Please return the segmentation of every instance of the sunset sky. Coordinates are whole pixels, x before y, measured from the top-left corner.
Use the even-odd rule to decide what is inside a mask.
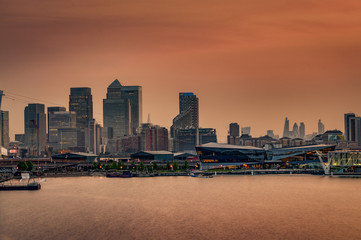
[[[93,95],[95,118],[102,123],[102,100],[105,96],[107,87],[116,77],[124,85],[139,85],[143,87],[143,122],[150,113],[152,123],[167,127],[172,124],[172,120],[178,113],[178,93],[184,91],[194,92],[200,99],[200,127],[216,127],[219,141],[225,142],[229,123],[237,122],[242,126],[252,126],[252,136],[265,135],[267,129],[274,129],[276,134],[282,135],[284,120],[287,115],[292,126],[294,122],[305,122],[307,134],[317,131],[318,118],[323,121],[326,129],[339,129],[344,131],[343,114],[347,112],[361,113],[361,0],[329,0],[323,1],[297,0],[225,0],[221,1],[203,0],[184,0],[180,1],[164,0],[88,0],[84,1],[14,0],[0,0],[0,89],[10,94],[3,101],[2,109],[10,111],[10,136],[13,141],[15,133],[24,133],[24,107],[31,102],[45,103],[46,107],[58,105],[68,107],[70,87],[91,87]]]

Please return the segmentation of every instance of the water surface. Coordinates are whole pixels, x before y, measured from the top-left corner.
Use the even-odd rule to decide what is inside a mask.
[[[99,177],[49,178],[43,183],[41,191],[0,192],[0,239],[170,239],[361,239],[361,179],[349,179],[332,177],[295,175],[289,176],[259,175],[257,176],[218,176],[214,178],[166,177],[119,179]]]

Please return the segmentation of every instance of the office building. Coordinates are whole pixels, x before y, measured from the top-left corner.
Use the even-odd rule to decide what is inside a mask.
[[[195,146],[199,144],[203,144],[211,142],[217,142],[217,139],[216,130],[212,128],[199,128],[197,134],[197,129],[196,129],[190,128],[192,129],[178,129],[175,133],[175,140],[174,147],[175,152],[194,152],[195,150]]]
[[[179,94],[179,113],[173,120],[173,124],[171,128],[171,133],[172,137],[177,129],[197,129],[199,126],[199,102],[197,97],[194,93],[188,92],[182,92],[180,93]]]
[[[50,122],[49,115],[55,113],[53,112],[57,112],[62,111],[62,112],[66,111],[66,108],[64,107],[48,107],[47,110],[47,115],[48,129],[47,134],[48,132],[48,139],[47,139],[49,143],[54,141],[51,141],[55,139],[49,140],[50,136],[54,136],[54,131],[55,131],[54,129],[50,129]],[[56,140],[56,137],[55,138]]]
[[[107,91],[107,95],[106,99],[103,99],[103,118],[104,136],[110,139],[114,139],[122,137],[131,135],[132,131],[132,115],[131,100],[128,98],[122,98],[122,87],[119,81],[116,79],[108,86]]]
[[[349,124],[348,122],[349,128],[348,135],[349,141],[355,142],[358,146],[361,146],[361,117],[355,116],[354,117],[350,117],[348,118],[349,122]]]
[[[75,112],[76,114],[77,141],[77,150],[82,152],[89,151],[88,147],[89,145],[90,137],[89,130],[90,122],[93,118],[93,104],[91,92],[91,89],[85,87],[83,88],[71,88],[69,98],[69,111]]]
[[[292,132],[291,136],[292,134],[292,138],[298,138],[299,136],[299,131],[298,124],[296,123],[294,123]]]
[[[0,110],[0,147],[8,148],[10,140],[9,133],[9,112],[7,111]]]
[[[28,104],[24,111],[24,118],[25,140],[25,144],[29,149],[30,155],[38,156],[43,151],[45,151],[46,139],[46,124],[45,105],[37,103]]]
[[[238,137],[240,132],[239,125],[236,123],[231,123],[229,126],[229,135],[227,137],[227,143],[230,144],[235,144],[235,140],[237,136]]]
[[[126,100],[130,101],[131,108],[130,113],[131,111],[131,134],[135,134],[136,130],[142,123],[142,87],[140,86],[121,86],[121,97]],[[117,79],[113,82],[118,81],[119,84],[119,81]]]
[[[284,126],[283,137],[290,137],[289,122],[288,118],[286,117]]]
[[[321,119],[319,119],[318,126],[318,134],[323,134],[325,132],[325,128],[323,122],[322,124]]]
[[[299,128],[299,138],[300,138],[304,139],[305,137],[305,126],[304,122],[301,122]]]
[[[58,111],[54,111],[54,109],[50,111],[48,107],[48,140],[49,146],[53,148],[53,150],[65,150],[72,149],[77,146],[77,138],[76,117],[76,112],[71,112],[65,111],[65,108],[58,109]]]
[[[345,127],[344,136],[346,141],[351,141],[350,138],[349,134],[350,130],[350,123],[349,119],[355,117],[355,114],[353,113],[347,113],[345,114],[344,115],[344,121]]]
[[[245,126],[247,127],[242,127],[241,130],[241,134],[244,135],[251,135],[251,127],[249,126]]]

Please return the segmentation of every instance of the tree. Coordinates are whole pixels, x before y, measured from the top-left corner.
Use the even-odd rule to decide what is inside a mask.
[[[155,170],[159,169],[158,168],[156,161],[154,161],[153,164],[153,169]]]
[[[139,166],[139,170],[143,171],[145,167],[144,163],[142,162],[140,162]]]
[[[17,169],[21,171],[26,171],[27,169],[28,168],[26,163],[24,162],[26,161],[19,161],[19,163],[17,165]]]
[[[178,162],[175,160],[173,163],[173,170],[176,171],[179,169]]]
[[[30,161],[26,161],[27,169],[25,170],[30,171],[32,171],[33,167],[33,163]]]
[[[111,167],[111,169],[118,169],[118,165],[116,161],[113,161]]]
[[[168,161],[166,165],[166,170],[170,170],[171,168],[170,164],[169,163]]]
[[[184,163],[184,168],[185,170],[189,169],[189,165],[188,161],[185,160]]]

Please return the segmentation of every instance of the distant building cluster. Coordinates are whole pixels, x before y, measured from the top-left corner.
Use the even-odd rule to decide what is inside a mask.
[[[151,123],[149,118],[147,123],[143,123],[142,114],[142,86],[123,86],[116,78],[107,88],[106,97],[103,101],[103,126],[95,119],[93,111],[93,100],[91,89],[87,87],[75,87],[70,89],[68,110],[61,106],[51,106],[46,109],[44,104],[38,103],[29,103],[24,110],[24,133],[15,134],[15,141],[10,142],[9,131],[9,112],[1,109],[4,92],[0,90],[0,137],[1,155],[28,157],[48,156],[59,153],[80,152],[108,156],[127,156],[139,152],[166,151],[195,153],[195,146],[210,143],[217,143],[217,134],[215,128],[201,128],[199,124],[199,100],[196,94],[189,92],[179,92],[179,113],[174,117],[170,129]],[[316,144],[331,144],[336,145],[336,149],[361,149],[361,118],[353,113],[345,113],[344,118],[345,128],[344,132],[336,129],[325,131],[325,127],[322,121],[318,120],[318,131],[307,135],[305,122],[295,123],[291,127],[289,119],[285,118],[282,138],[271,129],[267,130],[266,135],[258,137],[251,137],[251,126],[241,126],[236,122],[230,123],[227,138],[227,144],[268,149],[302,146]]]

